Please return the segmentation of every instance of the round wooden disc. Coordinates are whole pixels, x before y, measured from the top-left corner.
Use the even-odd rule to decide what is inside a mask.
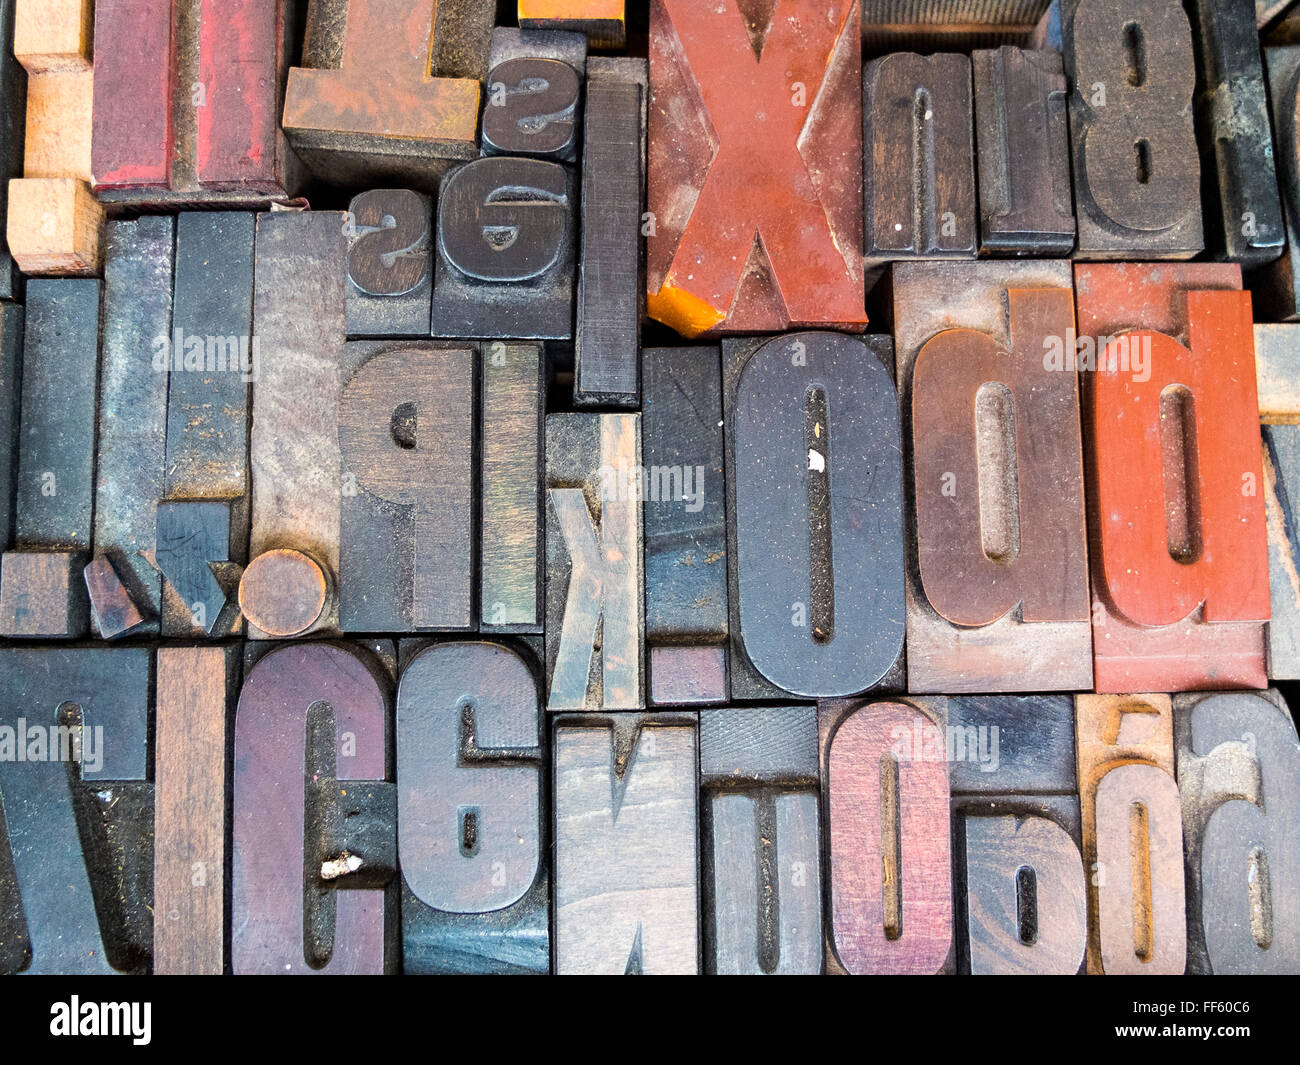
[[[241,578],[238,595],[240,607],[250,624],[271,636],[282,638],[297,636],[308,630],[323,614],[327,597],[327,581],[322,567],[306,554],[290,549],[276,549],[261,554],[248,565]]]

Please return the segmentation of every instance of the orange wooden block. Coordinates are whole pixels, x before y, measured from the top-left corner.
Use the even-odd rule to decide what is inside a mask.
[[[93,196],[87,183],[71,178],[55,179],[13,179],[9,185],[9,204],[6,232],[10,252],[22,271],[30,275],[93,276],[101,271],[104,210]]]
[[[570,31],[586,33],[591,48],[621,49],[626,43],[625,0],[518,0],[518,21],[521,28]]]
[[[1266,687],[1264,624],[1270,617],[1268,562],[1250,296],[1240,291],[1240,267],[1230,264],[1079,265],[1075,268],[1079,329],[1077,360],[1084,387],[1093,604],[1095,687],[1100,693]]]
[[[92,181],[91,156],[93,94],[93,72],[88,70],[40,75],[29,78],[24,158],[24,176],[28,178],[54,178],[73,177],[87,181]]]
[[[15,56],[30,75],[59,71],[90,71],[93,30],[93,0],[17,0],[15,9],[13,49]]]

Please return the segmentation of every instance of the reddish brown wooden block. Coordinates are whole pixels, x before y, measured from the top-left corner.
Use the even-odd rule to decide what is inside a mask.
[[[914,520],[909,522],[907,601],[908,689],[914,692],[974,692],[1076,690],[1093,687],[1081,434],[1076,373],[1047,363],[1043,353],[1074,334],[1070,265],[1064,261],[1006,264],[906,263],[893,269],[897,367],[905,421],[905,453],[911,465]]]
[[[932,974],[952,968],[953,918],[948,769],[943,724],[944,700],[919,699],[906,702],[822,703],[819,708],[825,799],[829,819],[830,959],[852,973]]]
[[[558,30],[585,32],[592,47],[618,49],[626,44],[625,0],[518,0],[518,21],[521,29]]]
[[[1265,687],[1265,625],[1270,616],[1268,564],[1250,297],[1240,289],[1240,269],[1234,265],[1197,264],[1188,266],[1080,265],[1075,268],[1080,341],[1079,365],[1084,386],[1092,562],[1095,683],[1100,692]]]
[[[703,5],[695,0],[654,0],[651,6],[649,145],[649,206],[653,230],[648,243],[648,313],[686,335],[779,331],[795,326],[835,326],[860,331],[865,326],[861,194],[861,76],[858,0],[782,0],[762,7],[728,0]]]
[[[1094,974],[1182,974],[1187,948],[1181,807],[1174,772],[1172,710],[1169,695],[1080,695],[1076,697],[1076,745],[1085,868],[1088,874],[1089,920],[1088,972]]]

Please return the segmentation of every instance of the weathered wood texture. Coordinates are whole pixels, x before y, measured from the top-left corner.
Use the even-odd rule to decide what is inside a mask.
[[[626,0],[519,0],[517,14],[519,25],[526,29],[550,29],[582,32],[587,35],[592,48],[620,49],[626,45]]]
[[[364,192],[351,199],[347,221],[347,332],[350,337],[395,336],[425,336],[429,335],[433,269],[433,224],[432,201],[428,197],[407,189],[377,189]]]

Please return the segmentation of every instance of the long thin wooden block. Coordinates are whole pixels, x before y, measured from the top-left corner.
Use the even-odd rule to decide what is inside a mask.
[[[1089,941],[1086,966],[1091,974],[1182,974],[1187,952],[1182,823],[1178,788],[1174,780],[1173,724],[1170,695],[1076,695],[1077,752],[1085,866],[1088,872]]]
[[[976,210],[972,70],[969,56],[948,53],[926,56],[899,52],[868,62],[863,75],[865,234],[864,246],[869,263],[912,258],[974,258],[979,237]]]
[[[699,970],[697,839],[698,833],[697,730],[695,714],[565,715],[554,720],[555,840],[555,964],[558,974],[696,974]]]
[[[828,868],[831,910],[827,924],[830,957],[850,973],[932,974],[952,968],[953,918],[948,769],[946,762],[941,699],[861,704],[822,703],[819,709],[825,800],[829,823]]]
[[[170,177],[173,147],[172,92],[176,45],[174,8],[170,0],[99,0],[95,5],[94,111],[91,167],[97,187],[134,187],[167,183]]]
[[[908,689],[913,692],[971,692],[1073,690],[1092,688],[1092,650],[1078,381],[1064,354],[1075,333],[1070,263],[898,264],[893,277],[895,338],[914,520],[909,523],[907,601]]]
[[[546,657],[549,710],[631,710],[645,707],[643,635],[644,627],[641,493],[641,417],[635,414],[557,414],[546,418]]]
[[[9,181],[6,238],[13,260],[24,273],[35,276],[93,276],[101,271],[104,212],[84,181],[75,178],[23,179]]]
[[[640,355],[644,382],[643,437],[646,477],[643,512],[645,530],[646,636],[650,668],[650,700],[655,706],[727,702],[726,667],[729,621],[728,612],[726,506],[720,361],[717,348],[648,348]]]
[[[1263,425],[1262,455],[1268,539],[1271,616],[1268,627],[1268,678],[1276,680],[1300,679],[1300,513],[1295,509],[1300,503],[1300,425]]]
[[[24,328],[24,307],[0,299],[0,550],[7,550],[11,546],[14,527],[15,493],[19,451],[18,444]]]
[[[392,335],[425,336],[429,335],[433,268],[433,210],[430,198],[410,190],[380,189],[361,193],[351,201],[347,218],[347,333],[353,337],[371,337]]]
[[[1281,258],[1253,278],[1261,313],[1271,321],[1295,321],[1300,318],[1300,180],[1300,141],[1297,137],[1297,116],[1300,112],[1300,46],[1266,48],[1265,62],[1275,146],[1277,175],[1280,183],[1286,232],[1286,247]]]
[[[702,825],[706,910],[705,939],[706,972],[721,974],[814,974],[822,972],[823,940],[821,902],[818,736],[815,706],[774,708],[727,708],[700,712],[700,781],[705,793]]]
[[[277,648],[258,661],[243,684],[235,719],[232,834],[231,959],[235,973],[376,974],[395,971],[398,914],[394,887],[395,789],[392,774],[388,681],[369,657],[343,646],[310,643]],[[331,825],[341,816],[347,819],[341,832]]]
[[[1022,43],[1047,7],[1049,0],[863,0],[862,32],[864,47],[874,53],[888,51],[903,47],[931,50],[960,49]]]
[[[258,215],[253,313],[260,366],[254,383],[250,448],[252,509],[249,558],[255,561],[270,551],[295,551],[319,567],[323,585],[312,579],[267,588],[265,593],[278,621],[293,619],[286,627],[264,618],[281,635],[339,631],[336,601],[315,608],[317,589],[334,583],[340,571],[341,504],[344,487],[337,424],[345,334],[345,286],[342,268],[347,248],[342,215],[336,212],[271,212]],[[250,617],[248,635],[255,639],[269,634]],[[240,586],[252,594],[257,582]],[[296,569],[277,571],[288,579]]]
[[[1238,974],[1294,973],[1300,965],[1300,897],[1295,886],[1300,875],[1300,743],[1286,704],[1276,691],[1260,693],[1190,694],[1175,696],[1173,711],[1187,865],[1188,971],[1193,973]]]
[[[582,226],[575,346],[574,402],[576,406],[609,405],[635,408],[640,396],[639,360],[641,319],[644,315],[644,243],[641,231],[645,198],[647,70],[644,60],[595,58],[588,62],[583,159]]]
[[[689,0],[653,0],[650,11],[649,222],[647,291],[649,315],[689,337],[822,326],[861,331],[866,322],[861,244],[861,70],[858,0],[781,0],[761,6],[729,0],[707,5]]]
[[[69,177],[88,182],[92,175],[92,118],[93,74],[89,70],[82,72],[32,75],[28,82],[24,177],[29,179]]]
[[[221,975],[225,954],[225,834],[227,787],[227,728],[234,707],[240,662],[237,647],[164,647],[157,649],[155,712],[155,777],[153,903],[153,970],[154,974]]]
[[[548,973],[550,961],[548,864],[544,861],[543,790],[540,702],[537,682],[526,660],[501,644],[470,642],[438,644],[417,654],[403,669],[397,700],[398,849],[402,870],[403,971],[409,973]]]
[[[545,429],[545,356],[541,345],[497,342],[485,344],[482,365],[481,439],[482,443],[480,578],[481,630],[500,632],[542,632],[545,612],[545,591],[542,482]]]
[[[728,560],[730,589],[731,676],[732,698],[782,698],[781,691],[818,699],[856,694],[876,686],[896,668],[903,648],[904,629],[901,461],[897,398],[891,377],[892,353],[889,337],[855,338],[827,331],[723,343],[725,421],[727,425]]]
[[[1289,324],[1255,324],[1254,329],[1255,360],[1260,418],[1261,424],[1300,424],[1300,327]]]
[[[1066,85],[1060,53],[1049,50],[1030,51],[1006,45],[998,49],[977,51],[972,54],[979,188],[981,253],[988,255],[1068,256],[1073,248],[1076,231],[1071,187]]]
[[[518,155],[571,163],[576,161],[578,152],[583,64],[574,65],[557,58],[526,54],[498,59],[494,53],[488,78],[487,99],[483,114],[482,151],[483,155]]]
[[[115,599],[124,594],[144,621],[135,631],[157,634],[161,605],[161,578],[152,560],[156,545],[157,504],[164,491],[166,418],[169,364],[166,354],[171,341],[175,220],[166,216],[147,216],[108,224],[102,318],[103,324],[95,493],[94,554],[108,561],[119,578],[118,592],[111,583],[100,587]],[[119,613],[91,586],[92,607],[97,619],[106,621]],[[112,634],[98,625],[101,639]]]
[[[1182,3],[1177,0],[1061,0],[1061,23],[1065,69],[1073,87],[1070,103],[1073,168],[1078,219],[1078,259],[1188,259],[1204,248],[1200,194],[1200,169],[1193,115],[1196,69],[1191,27]]]
[[[310,10],[302,67],[289,70],[283,114],[283,129],[308,166],[333,182],[357,185],[383,180],[435,182],[450,160],[472,158],[476,153],[481,80],[487,75],[488,46],[495,13],[494,5],[466,0],[315,0]]]
[[[25,134],[26,94],[26,78],[23,68],[15,58],[12,49],[16,0],[0,0],[0,220],[8,214],[8,186],[10,179],[21,177]],[[9,254],[7,240],[0,234],[0,301],[20,299],[22,291],[21,279]]]
[[[1217,258],[1257,266],[1274,261],[1282,252],[1286,238],[1278,185],[1263,68],[1253,0],[1197,0],[1189,7],[1197,22],[1198,99],[1197,116],[1202,157],[1204,207],[1208,246]]]
[[[432,331],[435,336],[516,339],[566,339],[572,336],[578,203],[576,179],[572,170],[556,163],[537,159],[489,156],[455,168],[442,182],[438,205],[437,257],[432,307]]]
[[[13,39],[14,54],[30,74],[63,71],[85,71],[91,68],[94,13],[94,0],[15,0],[15,15]]]
[[[533,29],[498,25],[492,30],[489,54],[489,71],[508,61],[519,59],[547,59],[565,62],[581,77],[586,69],[588,61],[588,41],[584,33],[548,28]],[[549,108],[536,108],[535,119],[550,121]],[[518,86],[526,90],[527,86]]]
[[[475,505],[473,447],[477,346],[377,341],[346,344],[338,411],[338,440],[342,458],[343,488],[339,574],[341,628],[347,632],[407,632],[421,629],[468,630],[474,627],[472,586]]]
[[[1257,433],[1258,413],[1249,295],[1239,292],[1240,274],[1236,265],[1201,264],[1185,266],[1076,265],[1076,288],[1083,374],[1092,558],[1095,687],[1100,692],[1199,690],[1265,686],[1264,626],[1269,616],[1267,536]]]
[[[520,27],[525,29],[577,31],[587,34],[592,48],[620,49],[626,45],[626,0],[519,0],[517,14]]]
[[[0,885],[0,971],[68,975],[144,972],[149,964],[151,933],[152,785],[147,782],[151,651],[144,649],[5,649],[0,652],[0,798],[3,802],[3,832],[0,841],[15,879]]]

